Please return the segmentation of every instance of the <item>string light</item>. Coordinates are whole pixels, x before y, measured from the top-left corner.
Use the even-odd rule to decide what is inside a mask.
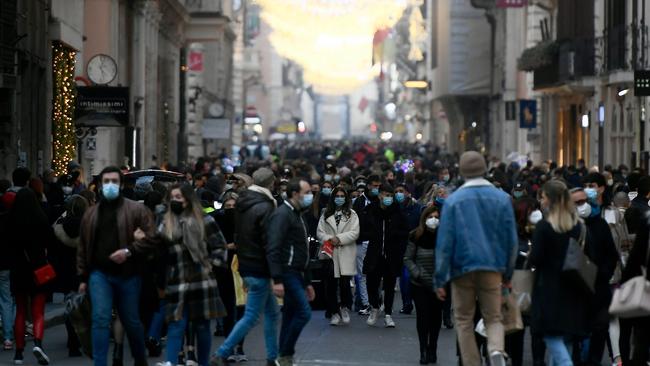
[[[52,47],[53,57],[53,101],[52,124],[53,146],[53,168],[57,175],[62,175],[67,173],[67,164],[76,157],[76,138],[74,122],[74,115],[76,99],[76,91],[74,81],[75,60],[76,52],[59,42],[54,42]]]
[[[379,74],[380,68],[372,65],[373,37],[377,30],[392,27],[400,18],[407,5],[407,0],[256,0],[262,9],[261,16],[273,30],[269,38],[277,53],[295,62],[302,67],[305,82],[312,84],[317,92],[327,94],[345,94],[363,85]]]

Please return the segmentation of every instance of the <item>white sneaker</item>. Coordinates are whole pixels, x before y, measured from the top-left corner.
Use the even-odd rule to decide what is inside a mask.
[[[379,313],[379,309],[373,309],[375,308],[371,309],[369,316],[367,320],[367,325],[372,326],[374,326],[376,323],[378,319]]]
[[[341,324],[342,322],[341,316],[337,313],[335,314],[333,314],[330,321],[330,325],[333,326],[337,326]]]
[[[341,318],[344,324],[349,324],[351,320],[350,317],[350,313],[349,309],[345,308],[341,308],[340,314],[341,312]]]
[[[387,328],[395,328],[395,323],[393,320],[391,315],[385,315],[385,319],[384,320],[386,329]]]
[[[507,366],[506,359],[506,358],[503,352],[499,351],[495,351],[491,353],[490,358],[490,365],[493,366]]]

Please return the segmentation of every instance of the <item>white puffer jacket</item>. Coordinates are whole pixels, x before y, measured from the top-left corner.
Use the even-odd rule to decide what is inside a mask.
[[[360,232],[359,220],[357,214],[351,209],[349,218],[343,215],[338,226],[336,224],[335,214],[325,219],[324,215],[321,216],[317,229],[317,237],[319,241],[323,242],[337,236],[342,245],[334,247],[333,255],[334,273],[335,278],[342,276],[352,276],[356,275],[356,241],[359,236]]]

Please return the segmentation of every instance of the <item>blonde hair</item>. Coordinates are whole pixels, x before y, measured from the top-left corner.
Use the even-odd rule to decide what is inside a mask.
[[[558,180],[553,180],[548,182],[543,186],[542,191],[549,201],[549,208],[548,213],[546,216],[546,221],[550,223],[554,231],[558,233],[566,233],[573,229],[579,220],[573,201],[571,199],[569,191],[566,185],[562,182]]]
[[[197,197],[191,186],[184,184],[183,185],[177,184],[171,187],[168,192],[167,201],[168,205],[171,201],[172,190],[179,189],[187,204],[181,216],[191,217],[198,227],[198,231],[201,236],[200,240],[204,241],[205,231],[202,209]],[[179,217],[173,213],[168,209],[164,217],[164,234],[168,240],[173,240],[182,235]]]

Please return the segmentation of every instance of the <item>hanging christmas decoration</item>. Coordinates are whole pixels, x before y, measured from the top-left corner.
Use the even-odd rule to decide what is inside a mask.
[[[390,28],[398,21],[407,5],[407,0],[256,0],[262,9],[261,16],[269,24],[273,31],[269,37],[271,43],[279,54],[299,64],[303,69],[305,82],[313,85],[316,92],[328,94],[345,94],[361,86],[379,74],[381,68],[377,65],[373,68],[373,36],[378,29]]]
[[[53,150],[53,168],[57,175],[62,175],[67,173],[67,164],[76,157],[76,138],[74,122],[74,115],[76,99],[76,90],[74,80],[75,60],[76,52],[72,49],[59,42],[54,42],[52,46],[53,80],[53,99],[52,122]]]
[[[410,50],[407,58],[412,61],[422,61],[424,58],[422,50],[422,45],[427,41],[427,35],[426,24],[421,11],[420,8],[423,3],[423,0],[411,0],[411,4],[412,10],[409,19],[409,36]]]

